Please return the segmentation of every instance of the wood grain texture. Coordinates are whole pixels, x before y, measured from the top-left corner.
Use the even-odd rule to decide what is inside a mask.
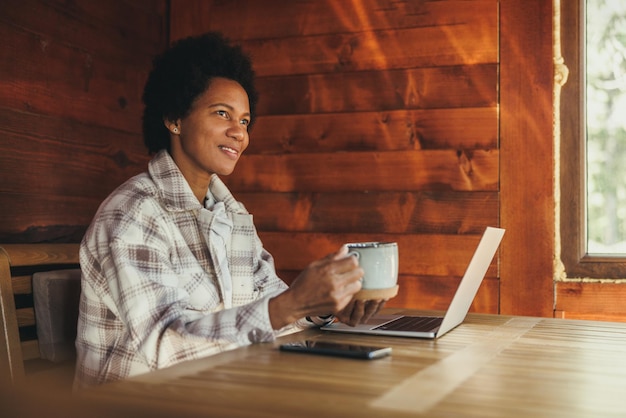
[[[79,242],[87,228],[101,202],[100,198],[96,197],[88,199],[78,197],[57,195],[41,195],[35,201],[30,193],[0,193],[0,206],[6,209],[0,211],[0,224],[4,225],[0,236],[7,242],[27,243],[32,242],[54,242],[60,240],[64,242]]]
[[[446,311],[451,303],[452,298],[460,282],[459,277],[422,277],[403,275],[399,277],[399,286],[398,295],[394,298],[387,301],[385,306],[389,308],[403,308],[407,306],[416,306],[431,307],[435,310]],[[497,277],[486,277],[483,281],[474,300],[471,305],[470,312],[490,313],[497,314],[499,311],[499,281]]]
[[[12,285],[9,254],[0,247],[0,359],[0,385],[5,387],[13,385],[14,382],[21,382],[24,376],[23,358],[20,347],[19,330],[17,323],[17,315]]]
[[[420,67],[405,69],[394,69],[374,71],[340,72],[321,74],[279,76],[259,78],[257,83],[260,97],[257,111],[259,115],[323,113],[328,112],[360,112],[417,109],[494,107],[497,102],[497,67],[494,63],[466,66]]]
[[[375,112],[340,112],[284,115],[280,114],[260,116],[253,127],[250,136],[250,143],[245,155],[256,154],[328,153],[346,150],[359,151],[409,151],[419,149],[497,149],[497,107],[483,107],[481,108],[458,108],[411,110],[399,110]]]
[[[389,308],[403,308],[407,306],[420,307],[429,307],[436,310],[443,311],[447,309],[460,282],[460,277],[430,276],[419,276],[407,274],[401,274],[398,279],[399,288],[396,296],[386,302],[385,306]],[[484,278],[476,296],[471,305],[470,312],[491,313],[495,314],[499,312],[499,278],[494,276],[489,276]],[[289,284],[293,282],[301,270],[277,270],[279,277]]]
[[[543,316],[552,316],[554,300],[555,208],[554,197],[554,162],[553,113],[552,2],[544,0],[512,1],[500,1],[501,25],[501,60],[500,157],[503,162],[500,166],[501,208],[501,226],[507,230],[501,246],[501,313]]]
[[[582,282],[556,282],[556,303],[555,307],[558,317],[564,318],[613,321],[617,321],[626,322],[626,306],[623,304],[626,299],[626,284],[620,283]]]
[[[15,28],[0,19],[0,35],[12,46],[0,54],[3,63],[3,70],[7,78],[3,80],[2,87],[4,94],[0,94],[0,106],[27,112],[80,120],[94,124],[98,124],[132,132],[140,132],[141,124],[137,117],[141,112],[140,94],[146,71],[121,66],[122,60],[116,62],[99,56],[94,52],[83,51],[66,44],[47,39],[20,28]],[[59,106],[58,103],[71,103],[71,106]],[[149,65],[150,61],[146,59],[145,66]]]
[[[32,294],[33,290],[32,289],[32,276],[28,275],[29,276],[13,276],[11,281],[14,294],[18,295],[23,294]]]
[[[153,58],[167,43],[167,27],[166,4],[164,0],[89,2],[62,2],[54,0],[7,0],[0,3],[0,33],[7,47],[0,49],[0,71],[3,75],[0,92],[0,233],[0,242],[43,242],[47,241],[78,242],[102,200],[116,187],[131,176],[145,169],[148,158],[141,136],[142,94],[143,86]]]
[[[488,151],[426,150],[409,152],[346,152],[326,154],[317,153],[307,154],[263,155],[242,156],[238,165],[236,175],[232,175],[224,180],[234,192],[248,191],[288,192],[295,191],[308,192],[325,191],[329,192],[348,191],[451,191],[495,191],[498,187],[499,154],[496,150]]]
[[[36,324],[35,319],[35,314],[33,308],[25,308],[21,309],[17,309],[16,314],[18,325],[19,327],[32,326]]]
[[[172,38],[188,36],[208,28],[224,32],[232,32],[231,38],[238,41],[254,39],[265,39],[349,33],[357,31],[375,31],[434,26],[450,26],[464,24],[482,19],[490,20],[496,13],[496,5],[493,0],[453,0],[425,1],[361,0],[357,2],[338,2],[330,0],[304,1],[275,0],[270,2],[247,1],[239,3],[247,7],[234,7],[230,4],[223,2],[172,0],[172,9],[187,14],[189,19],[172,19]],[[421,43],[430,40],[425,38]]]
[[[260,232],[260,237],[268,251],[274,255],[276,267],[280,270],[301,270],[314,260],[335,252],[345,243],[373,241],[398,242],[399,262],[399,273],[404,274],[438,276],[462,276],[482,235],[398,234],[400,235],[388,234],[353,233],[347,234],[268,232]],[[486,275],[497,276],[497,268],[496,257]]]
[[[8,255],[11,266],[16,267],[44,265],[52,265],[75,264],[79,263],[79,244],[74,243],[68,244],[0,244],[0,246]]]
[[[347,233],[354,231],[373,234],[387,233],[400,234],[479,234],[484,231],[484,227],[498,217],[498,192],[376,192],[345,191],[333,193],[320,192],[316,193],[291,192],[281,193],[239,192],[236,196],[254,216],[255,224],[261,231],[273,231]],[[267,210],[270,206],[273,210]]]
[[[365,31],[356,30],[351,32],[305,37],[288,37],[268,40],[262,39],[241,42],[253,59],[263,57],[254,68],[259,76],[268,76],[334,72],[340,69],[344,71],[364,71],[437,66],[472,65],[479,63],[493,63],[497,62],[495,6],[491,16],[475,15],[480,18],[473,21],[450,25],[437,25],[409,28],[397,28],[380,31],[373,30]],[[228,28],[226,33],[231,33],[232,29]]]
[[[146,60],[151,60],[154,55],[162,49],[161,37],[167,23],[163,18],[165,4],[159,0],[143,0],[136,2],[119,1],[99,2],[80,1],[66,2],[55,0],[19,0],[19,7],[11,0],[0,3],[0,20],[10,22],[11,26],[38,34],[41,38],[73,46],[77,50],[96,51],[99,56],[111,58],[115,61],[124,60],[129,67],[143,67]],[[127,48],[118,48],[123,43]]]
[[[446,417],[563,416],[575,418],[609,416],[620,416],[626,408],[626,400],[622,395],[625,377],[617,371],[626,368],[626,328],[624,324],[495,315],[469,315],[464,323],[436,341],[405,338],[336,334],[312,330],[286,337],[273,344],[256,344],[111,384],[86,392],[71,405],[86,411],[98,404],[97,411],[134,411],[151,416],[193,416],[208,414],[224,417],[260,416],[265,417]],[[277,344],[306,339],[352,344],[391,346],[394,353],[387,358],[365,362],[326,356],[312,356],[278,351]],[[409,315],[415,311],[395,309]]]
[[[255,60],[259,76],[304,74],[343,71],[383,70],[389,68],[404,68],[497,62],[497,3],[492,1],[397,2],[368,0],[342,3],[330,1],[306,2],[272,2],[268,3],[246,2],[243,8],[232,8],[219,3],[195,5],[191,22],[186,25],[177,22],[172,25],[172,37],[181,37],[201,32],[207,28],[221,31],[242,44]],[[177,10],[188,5],[184,2],[172,1],[172,10]]]

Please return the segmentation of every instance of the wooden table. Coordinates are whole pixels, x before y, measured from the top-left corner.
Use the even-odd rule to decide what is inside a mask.
[[[436,341],[404,338],[338,334],[311,330],[281,338],[274,344],[258,344],[207,358],[183,363],[173,367],[89,390],[82,395],[93,405],[116,405],[122,410],[143,411],[149,416],[288,417],[402,417],[417,416],[440,417],[593,417],[626,416],[626,323],[616,323],[470,314],[465,323]],[[392,356],[371,361],[279,352],[278,343],[306,338],[394,347]]]

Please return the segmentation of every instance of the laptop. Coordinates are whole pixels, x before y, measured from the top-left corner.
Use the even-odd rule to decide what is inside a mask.
[[[367,322],[353,327],[339,322],[333,322],[320,328],[326,331],[409,337],[434,339],[440,337],[463,322],[504,234],[504,229],[491,227],[487,227],[484,233],[449,306],[444,316],[412,316],[395,314],[391,315],[376,315]]]

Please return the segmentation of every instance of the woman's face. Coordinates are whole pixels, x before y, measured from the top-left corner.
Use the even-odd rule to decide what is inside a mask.
[[[249,143],[248,126],[251,118],[248,97],[246,92],[240,84],[232,80],[224,78],[214,78],[210,83],[206,91],[195,100],[188,115],[177,121],[177,126],[170,122],[166,122],[166,126],[173,134],[171,144],[172,157],[188,182],[197,184],[207,182],[212,174],[225,175],[231,174],[239,158]],[[179,129],[177,134],[174,128]]]

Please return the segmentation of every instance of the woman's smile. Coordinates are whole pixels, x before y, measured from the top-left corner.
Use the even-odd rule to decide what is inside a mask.
[[[224,145],[217,146],[230,158],[234,159],[238,159],[240,154],[238,150]]]

